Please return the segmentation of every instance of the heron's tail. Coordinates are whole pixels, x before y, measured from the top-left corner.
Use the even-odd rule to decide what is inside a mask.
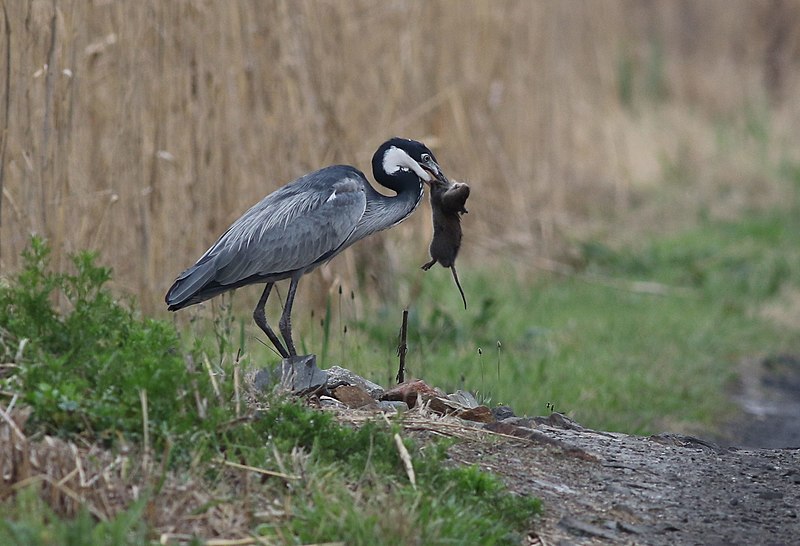
[[[175,311],[206,300],[231,288],[227,286],[223,286],[213,281],[216,271],[211,261],[201,261],[180,274],[164,297],[170,311]]]

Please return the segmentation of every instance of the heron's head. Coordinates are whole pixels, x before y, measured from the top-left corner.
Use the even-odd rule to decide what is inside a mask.
[[[410,184],[418,186],[422,183],[431,184],[436,180],[446,180],[439,166],[433,153],[423,144],[417,141],[395,137],[387,141],[380,146],[373,157],[372,163],[373,171],[376,180],[383,185],[397,191],[402,187]]]

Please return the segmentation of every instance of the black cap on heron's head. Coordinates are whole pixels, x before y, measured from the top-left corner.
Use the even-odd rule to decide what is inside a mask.
[[[395,137],[383,143],[374,154],[372,161],[373,175],[380,184],[396,191],[408,186],[423,183],[429,184],[436,179],[442,180],[444,176],[432,151],[422,143],[414,140]]]

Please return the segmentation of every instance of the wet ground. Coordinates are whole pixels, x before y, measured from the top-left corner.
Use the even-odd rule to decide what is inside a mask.
[[[450,451],[452,458],[463,464],[474,464],[502,476],[509,488],[519,494],[538,496],[544,501],[545,515],[537,521],[526,544],[567,546],[613,544],[667,546],[677,544],[717,545],[742,544],[787,545],[800,544],[800,356],[782,355],[742,362],[741,380],[732,394],[741,411],[717,442],[669,433],[643,437],[589,430],[567,420],[549,419],[532,430],[510,427],[499,430],[506,440],[456,444]]]
[[[727,437],[719,440],[725,444],[750,448],[800,448],[800,356],[790,355],[778,355],[760,359],[752,359],[741,363],[740,381],[732,395],[734,399],[741,409],[741,414],[726,428]]]
[[[536,430],[521,439],[457,444],[449,452],[454,460],[463,464],[473,464],[502,476],[509,488],[519,494],[536,496],[544,500],[545,514],[535,524],[527,543],[567,546],[607,544],[650,545],[654,546],[755,544],[764,545],[796,545],[800,536],[800,449],[746,449],[722,448],[694,438],[670,434],[643,437],[541,424]],[[506,434],[516,434],[520,431],[504,430]]]

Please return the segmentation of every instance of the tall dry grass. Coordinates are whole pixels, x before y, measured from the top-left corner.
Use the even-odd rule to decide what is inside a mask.
[[[768,176],[767,166],[798,159],[799,125],[800,3],[793,1],[708,0],[701,2],[587,1],[261,1],[215,2],[209,1],[5,0],[0,25],[0,185],[0,266],[4,275],[14,270],[31,231],[47,236],[55,247],[57,264],[68,251],[92,247],[115,269],[118,288],[136,295],[147,310],[161,309],[161,297],[175,275],[193,262],[240,213],[271,190],[305,172],[333,162],[350,162],[365,170],[374,148],[392,134],[413,137],[429,142],[452,178],[469,180],[474,189],[464,259],[500,252],[526,263],[531,257],[561,252],[564,240],[577,232],[631,222],[630,233],[702,206],[729,212],[758,201],[779,201],[786,188]],[[385,284],[402,259],[425,260],[429,221],[424,211],[390,234],[361,243],[315,275],[323,287],[366,270]],[[651,204],[650,190],[669,182],[676,171],[683,205],[670,208]],[[766,126],[762,138],[752,123]]]

